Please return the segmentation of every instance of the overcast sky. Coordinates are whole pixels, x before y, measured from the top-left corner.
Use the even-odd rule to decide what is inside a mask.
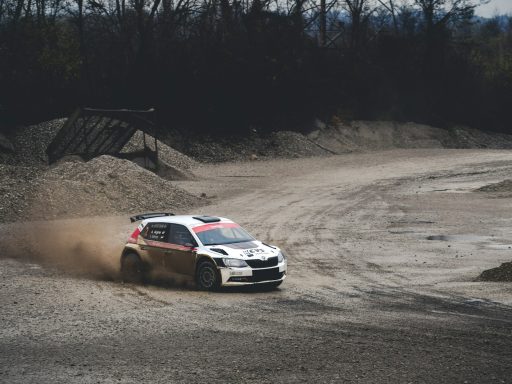
[[[489,17],[493,16],[496,12],[500,14],[508,14],[512,15],[512,0],[492,0],[487,4],[476,8],[476,14],[485,17]]]

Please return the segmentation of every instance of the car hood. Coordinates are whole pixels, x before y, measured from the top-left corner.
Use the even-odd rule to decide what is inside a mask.
[[[255,240],[248,242],[218,245],[207,246],[203,247],[217,256],[222,255],[229,257],[247,259],[265,259],[273,256],[277,256],[279,252],[279,248],[272,247]]]

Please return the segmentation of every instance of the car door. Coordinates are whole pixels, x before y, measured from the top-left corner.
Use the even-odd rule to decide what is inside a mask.
[[[195,248],[198,245],[186,226],[179,224],[170,224],[169,240],[170,248],[164,257],[165,257],[164,263],[166,267],[173,272],[186,275],[193,276],[195,273],[195,261],[196,255]]]
[[[146,253],[150,261],[153,266],[163,267],[166,253],[168,250],[168,245],[167,240],[169,236],[170,228],[170,223],[148,223],[146,227],[141,234],[144,240],[144,243],[140,245],[141,249]]]

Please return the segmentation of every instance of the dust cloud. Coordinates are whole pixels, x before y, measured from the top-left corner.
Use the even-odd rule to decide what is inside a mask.
[[[120,257],[124,244],[132,228],[125,217],[99,217],[97,218],[56,220],[29,222],[21,222],[2,225],[2,235],[0,239],[0,257],[25,260],[57,268],[73,276],[112,280],[118,278]]]

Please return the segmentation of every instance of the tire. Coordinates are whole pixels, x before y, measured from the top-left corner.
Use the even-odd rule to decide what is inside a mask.
[[[217,268],[215,264],[210,261],[203,261],[198,265],[196,272],[196,282],[197,286],[200,290],[209,291],[215,291],[219,289],[221,284],[221,278]]]
[[[137,254],[133,253],[128,253],[122,257],[121,264],[121,274],[123,282],[130,283],[140,283],[144,282],[144,267],[142,262],[140,258]]]

